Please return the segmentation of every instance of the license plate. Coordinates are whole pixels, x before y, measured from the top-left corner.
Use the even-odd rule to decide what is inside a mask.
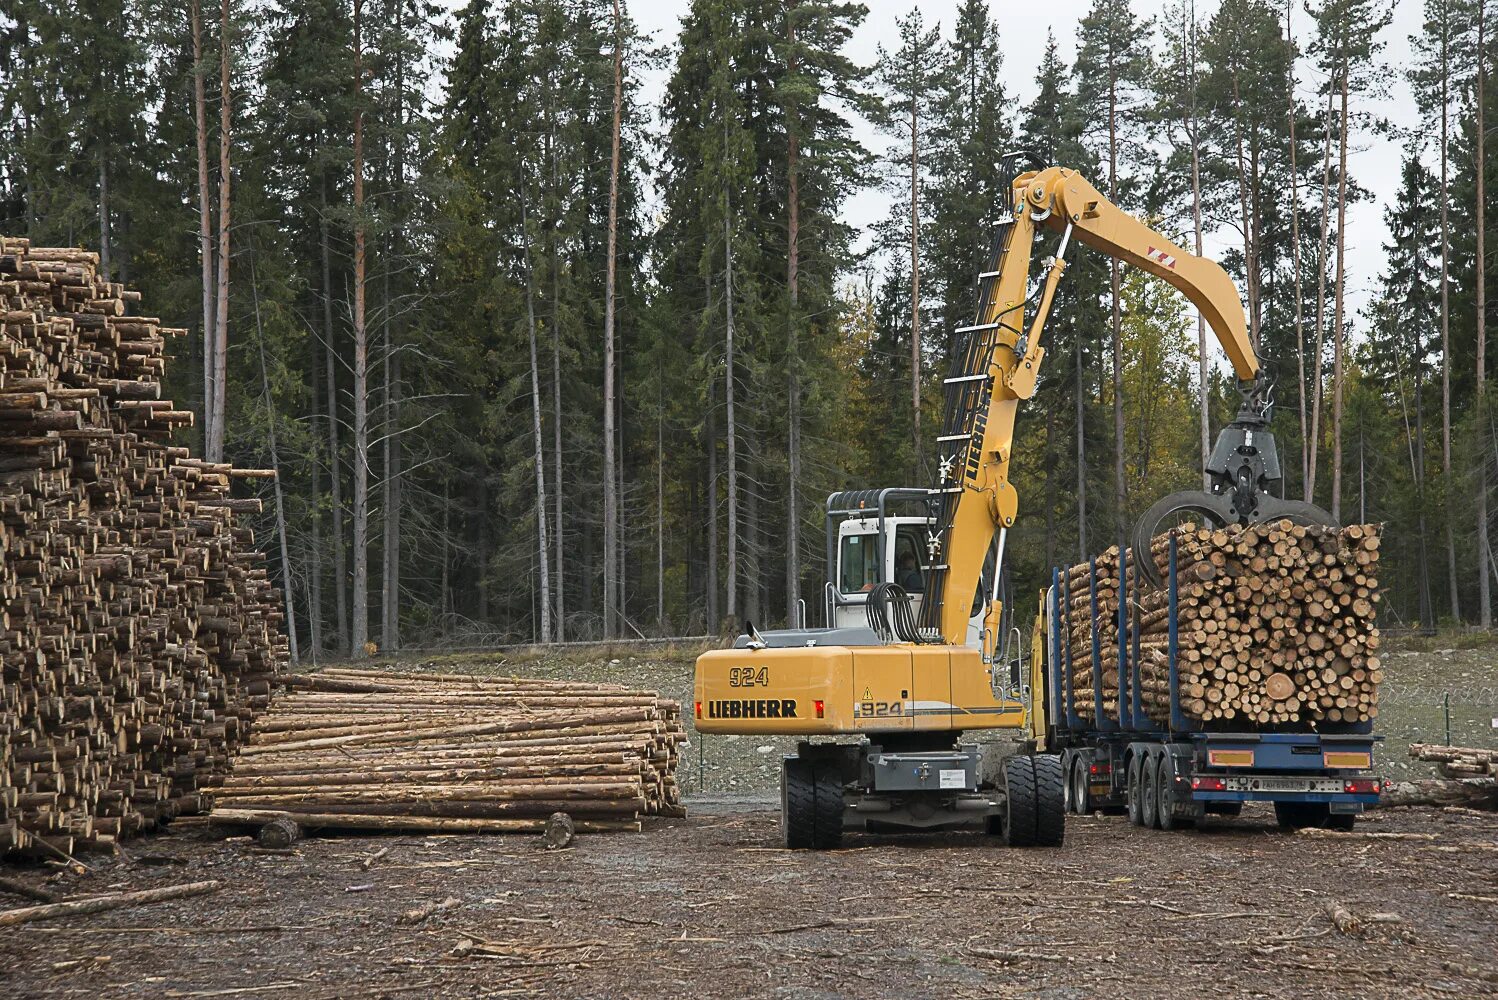
[[[1342,792],[1342,785],[1339,780],[1329,779],[1312,779],[1272,776],[1243,777],[1228,778],[1229,790],[1238,791],[1291,792]]]

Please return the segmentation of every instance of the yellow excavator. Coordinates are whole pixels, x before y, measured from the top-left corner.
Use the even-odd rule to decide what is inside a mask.
[[[1019,502],[1009,478],[1017,406],[1034,395],[1045,354],[1044,331],[1071,239],[1144,270],[1176,287],[1198,308],[1222,345],[1239,381],[1243,408],[1219,438],[1207,468],[1211,489],[1168,496],[1147,511],[1134,536],[1147,540],[1163,520],[1184,514],[1218,524],[1259,522],[1277,517],[1314,524],[1329,520],[1319,508],[1273,496],[1281,474],[1269,422],[1268,383],[1246,331],[1244,309],[1232,280],[1216,262],[1193,256],[1113,204],[1074,170],[1052,166],[1015,175],[987,269],[979,275],[979,308],[974,323],[953,332],[942,433],[937,437],[937,482],[931,488],[849,491],[828,498],[825,627],[758,631],[748,623],[732,648],[708,651],[695,663],[695,723],[700,732],[800,736],[797,753],[782,762],[782,826],[788,848],[836,848],[845,830],[885,831],[942,829],[980,823],[1011,846],[1055,846],[1063,840],[1067,785],[1060,755],[1047,752],[1047,676],[1038,640],[1029,652],[1005,614],[1000,586],[1006,537],[1016,518]],[[994,759],[985,745],[962,742],[964,732],[1010,730],[1021,740],[1021,752]],[[1055,233],[1060,240],[1033,292],[1031,274],[1037,242]]]

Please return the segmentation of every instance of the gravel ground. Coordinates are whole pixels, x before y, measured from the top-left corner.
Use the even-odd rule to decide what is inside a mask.
[[[848,839],[846,849],[826,854],[781,851],[772,794],[785,742],[691,734],[683,766],[691,818],[649,822],[643,834],[586,837],[568,851],[547,852],[531,837],[397,836],[306,840],[286,853],[265,853],[243,838],[220,840],[199,823],[179,823],[167,834],[129,844],[120,857],[89,860],[86,874],[44,866],[5,873],[64,897],[217,878],[225,887],[212,896],[0,929],[0,997],[297,997],[611,997],[962,998],[1429,997],[1498,997],[1498,817],[1452,811],[1394,810],[1368,816],[1351,837],[1320,838],[1280,833],[1264,806],[1199,830],[1167,834],[1136,829],[1117,817],[1073,819],[1061,850],[1012,852],[975,833]],[[1453,738],[1491,746],[1496,645],[1464,636],[1389,644],[1390,673],[1379,722],[1388,742],[1379,769],[1394,778],[1427,772],[1403,757],[1407,741],[1444,739],[1443,693],[1453,692]],[[447,656],[432,668],[587,678],[648,686],[690,701],[692,649],[537,659]],[[1363,924],[1353,933],[1338,932],[1325,912],[1332,901],[1343,903]],[[0,895],[0,907],[26,903]]]

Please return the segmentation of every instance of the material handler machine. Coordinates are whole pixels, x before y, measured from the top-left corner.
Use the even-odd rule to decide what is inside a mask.
[[[879,831],[936,829],[978,823],[1013,846],[1054,846],[1063,841],[1065,813],[1082,799],[1106,806],[1126,801],[1129,778],[1149,767],[1151,795],[1169,795],[1166,813],[1186,816],[1199,805],[1192,784],[1211,769],[1205,744],[1193,735],[1122,718],[1085,726],[1062,710],[1063,696],[1054,616],[1041,613],[1029,657],[1000,600],[1004,547],[1019,506],[1009,475],[1017,407],[1034,395],[1045,352],[1044,329],[1072,239],[1163,279],[1183,293],[1204,316],[1232,363],[1244,402],[1235,420],[1221,432],[1207,466],[1210,490],[1174,494],[1151,507],[1133,536],[1146,552],[1158,525],[1183,514],[1219,526],[1285,519],[1304,524],[1331,524],[1331,516],[1316,506],[1273,496],[1280,479],[1267,381],[1246,331],[1244,310],[1232,280],[1217,263],[1193,256],[1116,206],[1073,170],[1051,166],[1017,175],[987,269],[979,274],[979,310],[973,324],[954,331],[934,487],[844,492],[829,497],[826,627],[757,631],[751,623],[731,648],[707,652],[696,661],[695,722],[701,732],[799,736],[798,752],[782,763],[782,806],[785,843],[792,848],[835,848],[846,828]],[[1353,771],[1328,771],[1318,743],[1315,775],[1279,775],[1275,792],[1252,766],[1234,777],[1256,780],[1221,795],[1223,801],[1288,795],[1356,810],[1370,798],[1340,780]],[[1022,751],[996,760],[962,735],[1004,729],[1020,739]],[[1033,289],[1031,275],[1038,240],[1055,234],[1060,240]],[[1292,758],[1288,743],[1264,761]]]

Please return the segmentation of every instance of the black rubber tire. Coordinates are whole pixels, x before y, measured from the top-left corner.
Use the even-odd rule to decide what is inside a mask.
[[[1036,811],[1034,846],[1043,847],[1060,847],[1064,840],[1066,816],[1064,805],[1064,789],[1067,783],[1061,760],[1058,755],[1038,754],[1031,758],[1035,779]]]
[[[1157,827],[1165,832],[1176,829],[1176,800],[1173,781],[1173,768],[1168,754],[1161,754],[1155,763],[1155,790]]]
[[[792,849],[813,849],[816,841],[816,789],[813,770],[809,762],[796,758],[784,760],[782,771],[782,823],[785,847]]]
[[[1349,813],[1329,814],[1325,825],[1327,829],[1340,832],[1352,832],[1355,827],[1357,815]]]
[[[1006,759],[1003,768],[1005,787],[1005,812],[1002,832],[1006,845],[1012,847],[1030,847],[1036,844],[1038,805],[1036,791],[1036,776],[1032,758],[1026,755],[1015,755]]]
[[[1064,806],[1066,814],[1077,814],[1075,792],[1075,777],[1079,762],[1078,758],[1069,752],[1063,754],[1065,779],[1064,800]]]
[[[1295,802],[1274,802],[1277,824],[1283,829],[1292,830],[1315,827],[1326,827],[1330,814],[1329,806],[1325,803]]]
[[[1072,800],[1074,807],[1074,815],[1090,815],[1092,808],[1089,784],[1089,765],[1086,760],[1078,758],[1075,763],[1072,778]]]
[[[1138,826],[1143,826],[1141,779],[1140,768],[1142,757],[1136,754],[1130,758],[1127,768],[1126,794],[1127,800],[1127,813],[1130,824]]]
[[[814,826],[812,847],[817,850],[831,850],[840,846],[843,832],[844,793],[840,775],[835,766],[824,763],[813,767],[814,811]]]
[[[1141,825],[1150,829],[1159,829],[1158,806],[1158,796],[1156,786],[1157,768],[1156,755],[1150,754],[1141,760],[1140,771]]]

